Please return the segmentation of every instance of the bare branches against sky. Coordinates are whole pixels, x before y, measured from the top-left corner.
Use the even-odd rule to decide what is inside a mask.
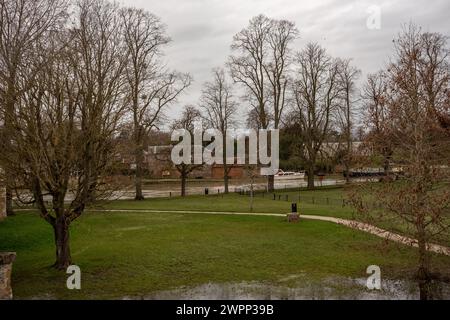
[[[188,72],[193,76],[195,81],[187,94],[180,98],[175,115],[179,114],[183,105],[196,103],[200,96],[203,83],[209,80],[212,69],[223,65],[230,53],[230,47],[233,36],[246,26],[251,18],[259,14],[264,14],[272,18],[287,19],[294,22],[300,31],[300,36],[295,45],[295,50],[300,50],[310,41],[319,42],[333,56],[352,58],[354,62],[362,71],[364,75],[375,72],[384,65],[392,49],[392,41],[401,30],[402,25],[411,21],[423,27],[425,31],[430,30],[449,35],[450,25],[448,18],[450,4],[449,0],[417,0],[413,1],[403,0],[392,1],[382,0],[320,0],[316,1],[296,0],[182,0],[167,0],[163,1],[145,0],[122,0],[121,3],[144,8],[158,16],[168,26],[168,34],[173,40],[166,52],[167,61],[172,68],[184,72]],[[373,5],[380,9],[381,24],[379,29],[368,29],[367,24]]]

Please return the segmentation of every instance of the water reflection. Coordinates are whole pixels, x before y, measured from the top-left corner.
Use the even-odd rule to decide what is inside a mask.
[[[281,281],[277,284],[273,284],[262,282],[251,282],[229,283],[220,284],[218,283],[208,283],[196,287],[190,288],[185,287],[172,290],[158,292],[141,297],[146,300],[266,300],[362,300],[386,300],[399,299],[401,300],[420,299],[421,295],[417,283],[408,281],[390,280],[384,280],[382,284],[382,290],[368,290],[365,285],[367,279],[330,278],[320,282],[290,281]],[[450,285],[442,283],[433,283],[433,299],[450,299]]]
[[[441,299],[449,300],[450,298],[448,290],[448,286],[450,286],[450,284],[444,285],[443,282],[437,280],[429,279],[427,280],[419,280],[418,283],[419,291],[419,295],[421,300],[443,300]]]

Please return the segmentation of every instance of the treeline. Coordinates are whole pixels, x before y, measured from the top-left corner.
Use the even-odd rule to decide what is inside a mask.
[[[56,247],[56,268],[63,269],[70,265],[69,225],[82,214],[89,203],[110,194],[113,183],[110,171],[117,158],[117,137],[124,126],[131,123],[133,130],[133,153],[138,163],[142,163],[143,151],[142,145],[143,137],[153,128],[158,126],[162,110],[173,102],[192,82],[190,75],[167,69],[162,58],[163,49],[170,41],[163,24],[158,17],[141,9],[122,7],[115,3],[102,0],[67,1],[63,0],[6,0],[0,2],[0,92],[2,129],[0,162],[7,188],[8,213],[12,214],[13,192],[22,202],[35,204],[43,218],[54,228]],[[16,184],[25,185],[32,197],[26,200],[17,188]],[[51,196],[51,208],[46,207],[45,196]],[[69,192],[73,199],[67,206],[64,202]],[[141,198],[141,190],[137,187],[137,198]]]

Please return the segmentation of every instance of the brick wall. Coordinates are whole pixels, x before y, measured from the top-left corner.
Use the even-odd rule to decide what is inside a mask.
[[[245,175],[244,169],[242,166],[234,165],[231,169],[228,176],[233,179],[240,179],[244,177]],[[223,179],[224,177],[224,170],[222,165],[216,165],[211,168],[211,175],[213,179]]]
[[[16,253],[0,253],[0,300],[9,300],[13,298],[11,282],[12,265],[16,257]]]

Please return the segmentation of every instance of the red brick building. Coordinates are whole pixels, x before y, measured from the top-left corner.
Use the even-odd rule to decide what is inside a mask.
[[[245,177],[245,171],[243,166],[241,165],[232,165],[228,176],[233,179],[240,179]],[[224,170],[223,165],[213,165],[211,168],[211,177],[214,179],[223,179],[224,177]]]

